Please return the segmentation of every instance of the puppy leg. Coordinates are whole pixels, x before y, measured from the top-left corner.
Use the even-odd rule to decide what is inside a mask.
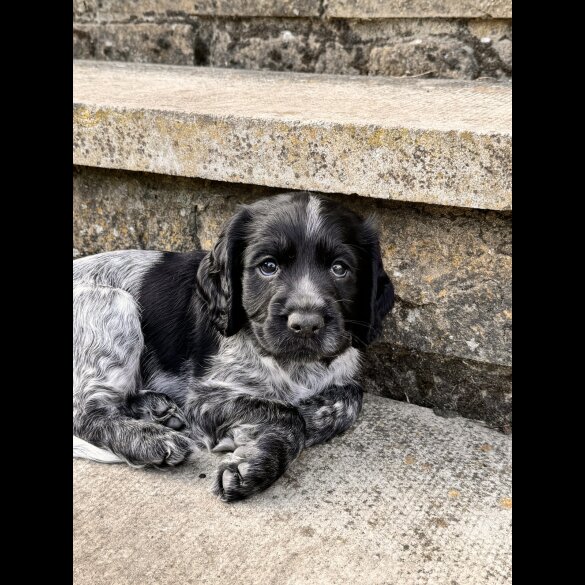
[[[192,442],[181,434],[154,422],[132,419],[128,400],[137,394],[140,384],[140,355],[144,345],[137,306],[133,298],[124,291],[110,287],[84,284],[74,286],[73,371],[74,375],[73,394],[73,433],[80,438],[100,448],[104,448],[133,465],[143,466],[148,465],[160,466],[177,465],[186,459],[192,451]]]
[[[298,456],[304,446],[305,426],[303,419],[295,408],[282,404],[244,396],[230,400],[226,389],[206,390],[203,398],[188,400],[186,413],[195,439],[201,441],[201,437],[212,437],[211,442],[216,445],[216,451],[236,449],[222,461],[217,472],[213,490],[223,501],[229,502],[242,499],[264,490],[277,480]]]
[[[333,437],[346,431],[355,421],[361,410],[363,398],[363,389],[357,385],[348,385],[346,386],[337,386],[329,388],[317,395],[300,403],[297,407],[304,419],[306,424],[305,446],[310,446],[327,441]]]

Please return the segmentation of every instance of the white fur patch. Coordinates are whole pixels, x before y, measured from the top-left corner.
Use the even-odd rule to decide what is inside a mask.
[[[320,213],[320,209],[321,203],[318,198],[311,195],[307,204],[306,213],[307,211],[307,225],[306,232],[308,237],[313,237],[321,231],[322,227],[322,221]]]
[[[320,392],[333,385],[346,385],[352,383],[358,373],[360,364],[360,352],[355,348],[349,348],[331,362],[329,366],[320,362],[294,363],[284,366],[269,356],[260,356],[251,341],[241,332],[231,337],[222,339],[219,352],[214,358],[204,383],[211,388],[215,387],[230,388],[234,395],[249,395],[279,400],[291,404],[296,404]]]
[[[82,458],[104,463],[124,463],[126,462],[109,451],[97,447],[73,435],[73,458]]]
[[[134,298],[138,296],[144,275],[147,271],[163,257],[163,252],[140,250],[126,250],[102,253],[78,259],[73,262],[73,278],[74,286],[81,283],[108,286],[121,289],[131,294]]]

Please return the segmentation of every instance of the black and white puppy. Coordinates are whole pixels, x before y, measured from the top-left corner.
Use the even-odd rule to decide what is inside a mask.
[[[361,353],[381,332],[382,320],[393,305],[393,287],[383,268],[378,237],[370,222],[329,200],[307,193],[289,193],[243,206],[225,226],[212,252],[177,253],[133,250],[105,253],[74,260],[74,362],[73,417],[74,455],[101,461],[123,461],[135,466],[168,466],[183,463],[197,448],[232,452],[221,461],[213,489],[225,502],[244,498],[271,485],[304,448],[342,433],[356,420],[362,405],[362,389],[357,379]]]

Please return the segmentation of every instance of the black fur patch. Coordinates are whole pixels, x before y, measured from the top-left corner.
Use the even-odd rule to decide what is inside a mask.
[[[187,359],[195,368],[196,375],[201,375],[209,357],[217,352],[217,338],[206,316],[206,308],[195,294],[197,271],[202,259],[207,255],[203,250],[189,253],[164,252],[163,259],[149,270],[144,277],[138,300],[141,311],[141,320],[145,343],[145,350],[142,361],[143,375],[148,375],[148,359],[155,355],[157,364],[165,371],[178,374]]]

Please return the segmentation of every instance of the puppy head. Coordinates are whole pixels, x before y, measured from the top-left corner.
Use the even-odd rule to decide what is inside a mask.
[[[223,335],[234,335],[243,325],[248,325],[257,342],[265,352],[279,359],[310,361],[337,355],[351,345],[362,349],[380,334],[383,318],[393,306],[393,288],[383,268],[377,234],[370,222],[364,221],[352,212],[325,198],[305,193],[282,194],[242,207],[224,228],[212,252],[202,261],[198,274],[198,289],[209,306],[214,323]]]

